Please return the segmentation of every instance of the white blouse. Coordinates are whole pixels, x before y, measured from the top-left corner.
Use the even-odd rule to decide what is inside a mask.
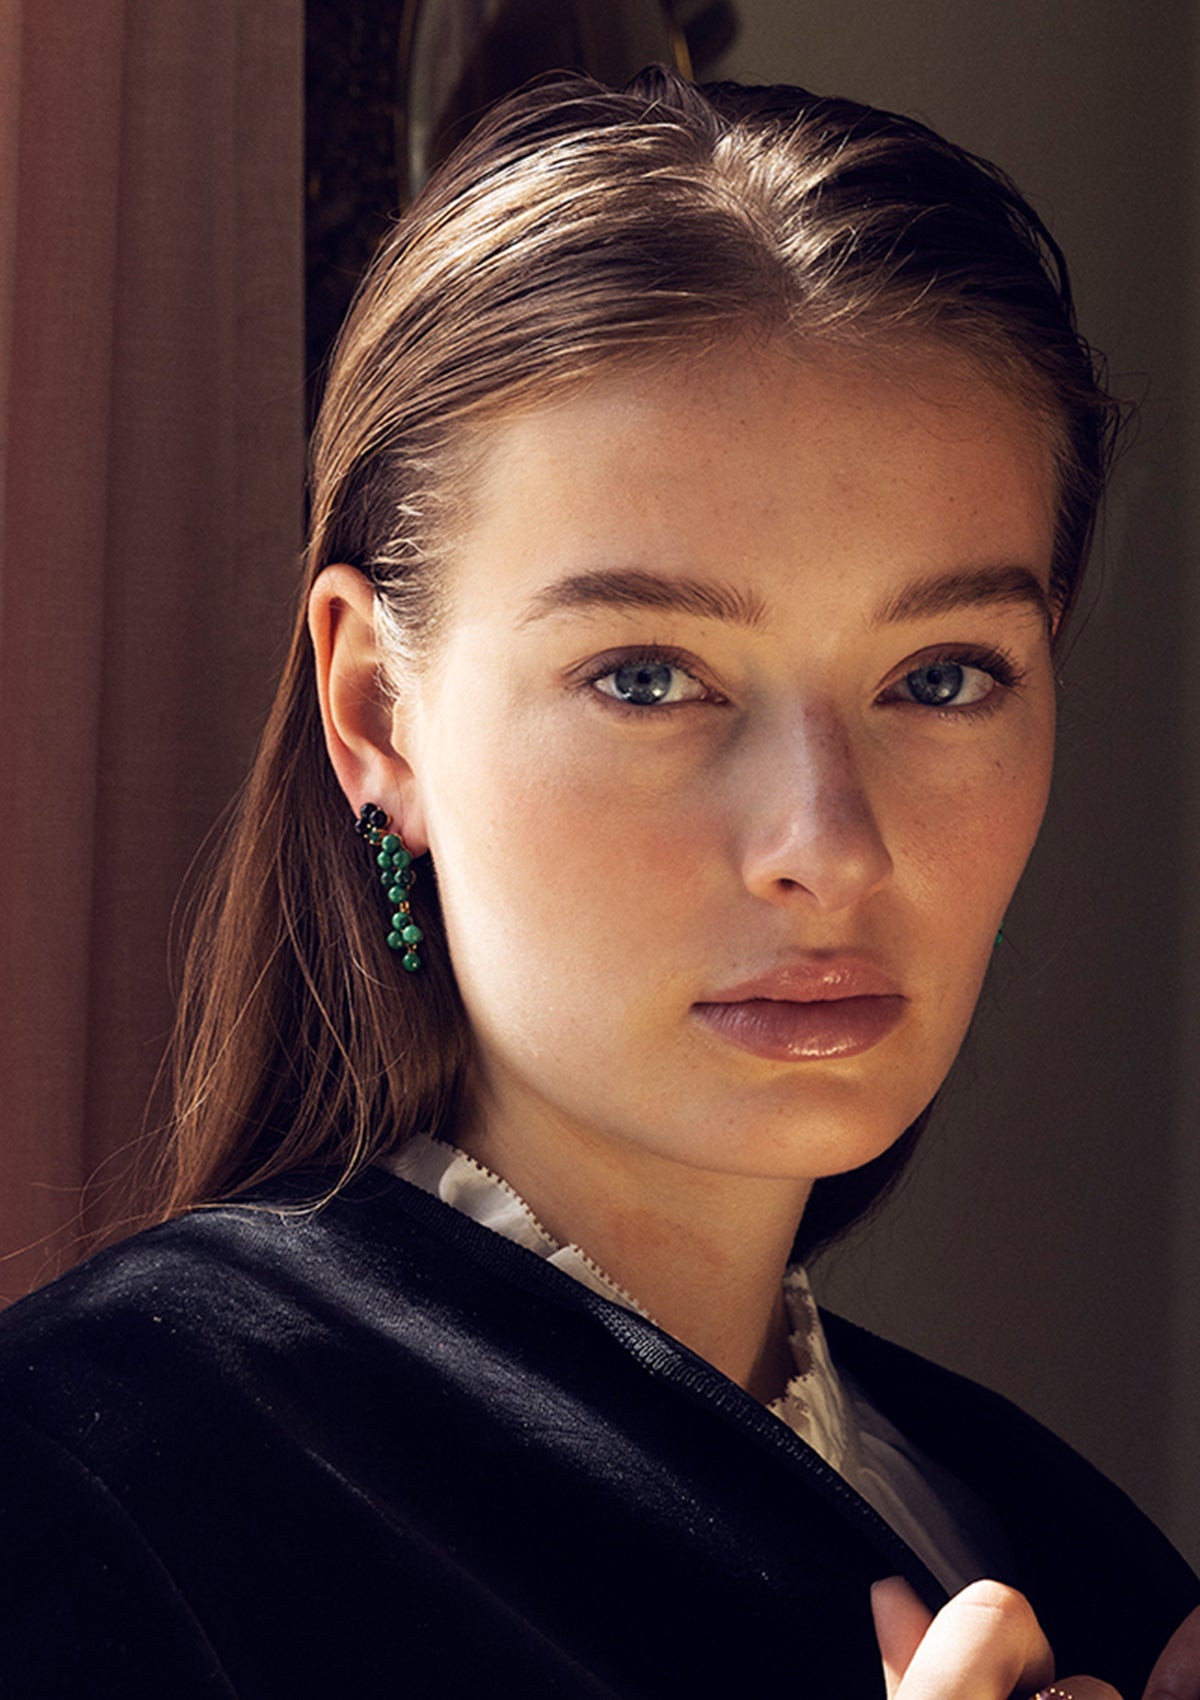
[[[951,1594],[995,1569],[986,1556],[1000,1557],[1004,1545],[989,1510],[967,1487],[921,1452],[888,1421],[849,1376],[840,1375],[833,1364],[805,1270],[796,1264],[785,1272],[784,1295],[791,1326],[790,1343],[795,1371],[784,1392],[767,1406],[853,1488],[913,1550]],[[393,1173],[548,1261],[601,1296],[648,1317],[636,1298],[613,1281],[577,1244],[559,1245],[509,1184],[458,1149],[428,1136],[417,1136],[387,1160]]]

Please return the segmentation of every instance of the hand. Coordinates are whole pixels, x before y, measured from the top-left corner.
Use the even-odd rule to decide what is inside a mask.
[[[976,1581],[958,1594],[934,1617],[902,1578],[891,1577],[872,1587],[872,1606],[889,1700],[1007,1700],[1014,1694],[1031,1696],[1051,1685],[1072,1700],[1122,1700],[1111,1686],[1088,1677],[1053,1677],[1053,1655],[1027,1600],[1019,1592],[994,1581]],[[1183,1690],[1178,1697],[1166,1688],[1155,1700],[1200,1700],[1200,1691]]]
[[[1142,1700],[1200,1700],[1200,1608],[1196,1608],[1175,1633],[1154,1667]]]

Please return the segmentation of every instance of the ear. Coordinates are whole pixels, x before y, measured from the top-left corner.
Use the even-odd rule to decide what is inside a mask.
[[[316,580],[309,598],[308,624],[315,657],[317,686],[328,754],[341,787],[355,815],[367,801],[384,808],[415,856],[428,848],[413,795],[413,772],[394,742],[395,708],[382,683],[374,613],[374,589],[362,573],[346,564],[327,566]]]

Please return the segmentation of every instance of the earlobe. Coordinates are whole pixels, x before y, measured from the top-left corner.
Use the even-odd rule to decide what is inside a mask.
[[[326,567],[316,580],[309,598],[308,619],[316,669],[316,680],[328,755],[351,809],[356,815],[367,801],[380,805],[395,821],[405,821],[405,837],[417,854],[415,821],[410,824],[412,769],[395,745],[393,705],[382,682],[374,615],[374,589],[364,575],[353,567],[341,564]]]

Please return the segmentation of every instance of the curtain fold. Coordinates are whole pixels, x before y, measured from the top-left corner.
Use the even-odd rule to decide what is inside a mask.
[[[11,1298],[70,1259],[81,1226],[95,1231],[121,1203],[118,1189],[171,1018],[166,938],[182,875],[248,762],[286,636],[302,522],[303,440],[302,157],[303,3],[290,0],[0,0],[0,1126],[0,1297]]]

